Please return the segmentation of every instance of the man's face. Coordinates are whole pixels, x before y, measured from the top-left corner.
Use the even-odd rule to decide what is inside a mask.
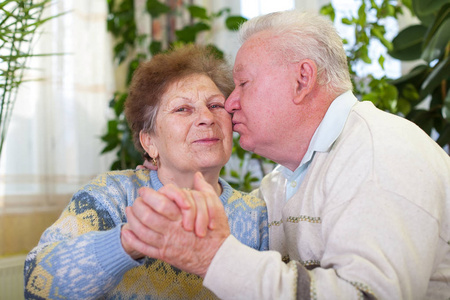
[[[271,159],[275,159],[276,151],[280,151],[280,143],[289,129],[289,121],[292,117],[292,101],[295,90],[295,80],[292,65],[283,63],[277,51],[269,50],[270,43],[276,43],[276,38],[268,37],[266,33],[262,32],[257,34],[244,43],[237,54],[234,66],[233,73],[235,88],[225,103],[225,108],[228,112],[233,114],[233,130],[240,134],[240,147]]]

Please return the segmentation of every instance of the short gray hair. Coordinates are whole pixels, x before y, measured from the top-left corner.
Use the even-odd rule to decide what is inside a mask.
[[[295,10],[276,12],[256,17],[244,23],[239,30],[240,41],[243,43],[255,34],[262,31],[266,31],[277,37],[276,45],[271,45],[282,54],[282,59],[288,63],[298,62],[303,59],[310,59],[316,63],[318,70],[318,84],[324,86],[335,93],[339,94],[352,89],[352,84],[349,73],[347,59],[342,41],[331,21],[323,16],[308,12],[308,13]]]

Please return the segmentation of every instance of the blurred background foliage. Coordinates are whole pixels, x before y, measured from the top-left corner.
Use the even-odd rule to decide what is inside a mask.
[[[336,21],[354,28],[355,43],[347,52],[350,72],[354,83],[354,91],[359,99],[372,101],[378,108],[404,117],[412,121],[422,128],[426,133],[434,138],[441,147],[445,147],[447,151],[450,144],[450,99],[448,82],[450,77],[450,64],[449,60],[450,44],[450,0],[414,0],[398,1],[386,0],[380,1],[364,0],[360,2],[357,15],[350,18],[343,18]],[[374,40],[378,40],[387,49],[390,56],[405,62],[415,61],[417,65],[408,73],[396,79],[384,77],[376,79],[371,75],[364,78],[358,77],[355,71],[355,66],[357,62],[371,63],[368,53],[368,47]],[[392,41],[386,40],[385,18],[398,18],[401,13],[408,9],[412,15],[418,17],[419,23],[402,29]],[[335,14],[334,8],[330,4],[322,7],[321,12],[334,20]],[[384,70],[385,56],[379,55],[378,62]],[[368,18],[369,13],[376,18]]]
[[[347,48],[348,63],[354,86],[354,92],[358,99],[372,101],[378,108],[404,117],[414,122],[437,141],[443,147],[450,147],[450,100],[448,83],[450,71],[449,53],[450,49],[450,0],[435,0],[431,3],[427,0],[388,1],[360,0],[356,15],[337,20],[335,10],[331,4],[323,6],[320,12],[328,16],[335,22],[339,22],[352,28],[355,42]],[[164,19],[167,29],[164,35],[157,34],[153,29],[150,34],[141,34],[137,29],[134,0],[107,0],[109,9],[108,29],[115,38],[114,56],[118,65],[127,64],[126,87],[129,83],[133,72],[141,61],[149,59],[154,54],[168,50],[172,45],[191,43],[201,43],[211,48],[219,57],[223,57],[223,52],[214,45],[198,37],[212,31],[214,22],[223,21],[228,30],[236,30],[246,19],[241,16],[230,15],[230,9],[224,8],[217,12],[208,12],[204,7],[193,5],[191,0],[174,5],[172,1],[147,0],[146,9],[153,22]],[[109,104],[115,116],[109,120],[107,132],[101,138],[106,144],[102,153],[114,151],[117,155],[110,169],[120,169],[133,168],[142,163],[142,156],[134,148],[130,132],[123,114],[123,105],[127,96],[127,91],[117,91]],[[253,153],[247,152],[238,146],[239,137],[235,134],[234,138],[232,158],[221,174],[235,188],[245,191],[249,191],[258,186],[260,179],[274,168],[274,163]],[[417,61],[417,65],[408,74],[396,79],[386,77],[376,78],[372,75],[361,77],[356,73],[356,65],[362,63],[369,64],[373,61],[369,56],[369,45],[378,40],[388,51],[389,55],[402,61]],[[412,25],[404,29],[392,40],[386,39],[385,19],[390,18],[397,18],[407,10],[418,18],[419,24]],[[384,69],[385,57],[381,54],[377,59],[378,64]],[[151,23],[154,28],[158,23]],[[146,40],[150,41],[143,47]]]

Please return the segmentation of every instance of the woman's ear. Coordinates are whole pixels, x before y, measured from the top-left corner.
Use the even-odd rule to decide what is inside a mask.
[[[144,130],[141,130],[139,135],[140,141],[141,144],[144,149],[149,155],[149,156],[153,158],[157,158],[159,154],[159,152],[155,144],[154,138],[153,135],[143,131]]]
[[[314,61],[308,59],[304,59],[297,63],[297,67],[296,71],[297,77],[297,82],[294,101],[295,104],[299,104],[314,88],[316,84],[317,80],[317,67]]]

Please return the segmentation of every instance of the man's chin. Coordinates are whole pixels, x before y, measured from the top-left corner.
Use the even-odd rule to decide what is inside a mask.
[[[253,151],[254,147],[245,137],[241,136],[239,140],[239,144],[243,150],[254,152]]]

